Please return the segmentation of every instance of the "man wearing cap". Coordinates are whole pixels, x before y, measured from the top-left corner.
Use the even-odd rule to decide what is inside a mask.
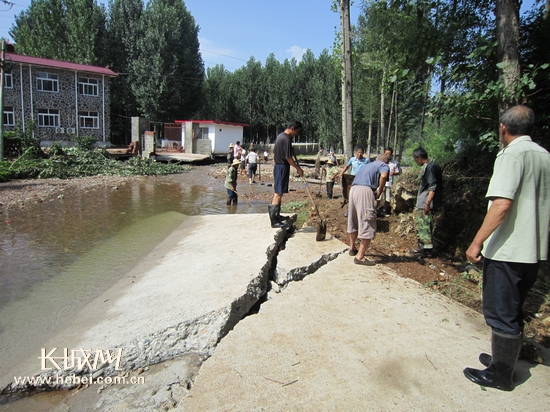
[[[232,162],[233,164],[234,154],[234,144],[232,143],[230,143],[227,156],[227,161],[228,167],[231,167]]]
[[[240,164],[240,160],[235,158],[229,168],[228,168],[224,185],[227,190],[228,198],[226,203],[229,207],[232,203],[237,206],[238,201],[238,197],[236,192],[237,182],[238,167]]]
[[[291,165],[296,169],[299,176],[303,176],[303,172],[299,165],[294,161],[292,147],[291,138],[298,136],[302,128],[302,123],[296,120],[290,120],[285,131],[279,134],[276,139],[274,147],[274,159],[275,163],[273,171],[274,179],[274,194],[271,205],[268,208],[272,228],[279,228],[285,225],[284,220],[288,220],[288,217],[280,215],[280,211],[283,193],[288,193],[290,172]]]
[[[335,178],[338,174],[338,169],[336,168],[332,159],[328,159],[326,166],[322,169],[322,173],[326,173],[326,182],[327,198],[328,200],[332,199],[333,195],[333,189],[335,181]]]

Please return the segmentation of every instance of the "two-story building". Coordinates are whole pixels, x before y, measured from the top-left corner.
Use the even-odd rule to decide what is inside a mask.
[[[9,131],[19,127],[25,130],[33,128],[35,136],[39,136],[44,146],[56,141],[69,141],[76,136],[94,136],[100,145],[110,145],[110,79],[118,75],[108,68],[86,65],[28,56],[7,52],[5,56],[5,63],[8,67],[4,80],[4,130]]]

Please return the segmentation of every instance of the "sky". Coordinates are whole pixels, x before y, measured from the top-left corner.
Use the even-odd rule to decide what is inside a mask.
[[[200,28],[199,37],[201,52],[206,67],[212,67],[222,63],[227,69],[232,71],[243,66],[252,56],[263,64],[272,52],[279,61],[294,57],[299,61],[306,50],[310,48],[317,58],[324,48],[330,51],[334,42],[336,30],[339,26],[339,15],[331,10],[332,0],[185,0],[186,6],[195,19],[196,23]],[[31,0],[10,0],[11,8],[0,0],[0,36],[11,40],[8,32],[14,21],[14,17],[29,7]],[[351,11],[351,23],[356,24],[360,11],[361,0],[353,0]],[[523,0],[522,11],[529,10],[535,0]],[[100,0],[99,3],[107,4],[107,0]]]

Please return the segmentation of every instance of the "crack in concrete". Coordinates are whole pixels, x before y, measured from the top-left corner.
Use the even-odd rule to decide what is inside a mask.
[[[261,305],[266,299],[268,290],[274,290],[279,294],[291,281],[300,281],[337,257],[341,252],[324,254],[310,264],[288,270],[277,268],[277,257],[295,230],[293,225],[296,219],[296,214],[290,218],[288,226],[277,231],[274,236],[274,242],[266,252],[266,262],[255,277],[250,281],[244,294],[233,301],[230,306],[206,314],[191,320],[187,320],[176,325],[122,345],[124,356],[119,365],[119,370],[115,370],[113,365],[103,365],[98,371],[93,371],[86,367],[78,370],[70,369],[54,370],[34,376],[35,378],[50,379],[50,384],[17,384],[13,382],[0,391],[0,401],[5,401],[8,397],[23,393],[27,395],[46,390],[65,390],[74,388],[78,385],[64,383],[52,385],[57,376],[65,378],[69,376],[88,376],[93,373],[95,377],[109,377],[126,376],[131,371],[168,361],[193,353],[199,360],[183,381],[173,382],[167,388],[170,393],[170,404],[174,399],[173,386],[178,387],[180,393],[186,394],[190,389],[202,363],[211,356],[216,346],[251,310],[256,305]]]

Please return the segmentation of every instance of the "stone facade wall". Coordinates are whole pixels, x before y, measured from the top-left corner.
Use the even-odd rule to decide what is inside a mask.
[[[5,94],[4,107],[13,107],[15,122],[16,126],[4,126],[5,131],[15,130],[18,125],[27,129],[34,126],[34,132],[44,141],[71,141],[74,135],[95,137],[98,142],[110,142],[110,77],[82,72],[72,71],[47,67],[39,67],[20,64],[14,64],[12,71],[12,83],[13,87],[4,89]],[[41,91],[37,90],[37,72],[44,72],[58,75],[58,92]],[[39,126],[38,109],[59,109],[59,127],[45,127]],[[77,78],[97,79],[98,96],[91,96],[78,93]],[[97,127],[80,127],[78,113],[80,111],[97,112],[98,116]],[[65,129],[63,133],[55,132],[59,128]],[[75,133],[67,132],[67,128],[73,128]]]

